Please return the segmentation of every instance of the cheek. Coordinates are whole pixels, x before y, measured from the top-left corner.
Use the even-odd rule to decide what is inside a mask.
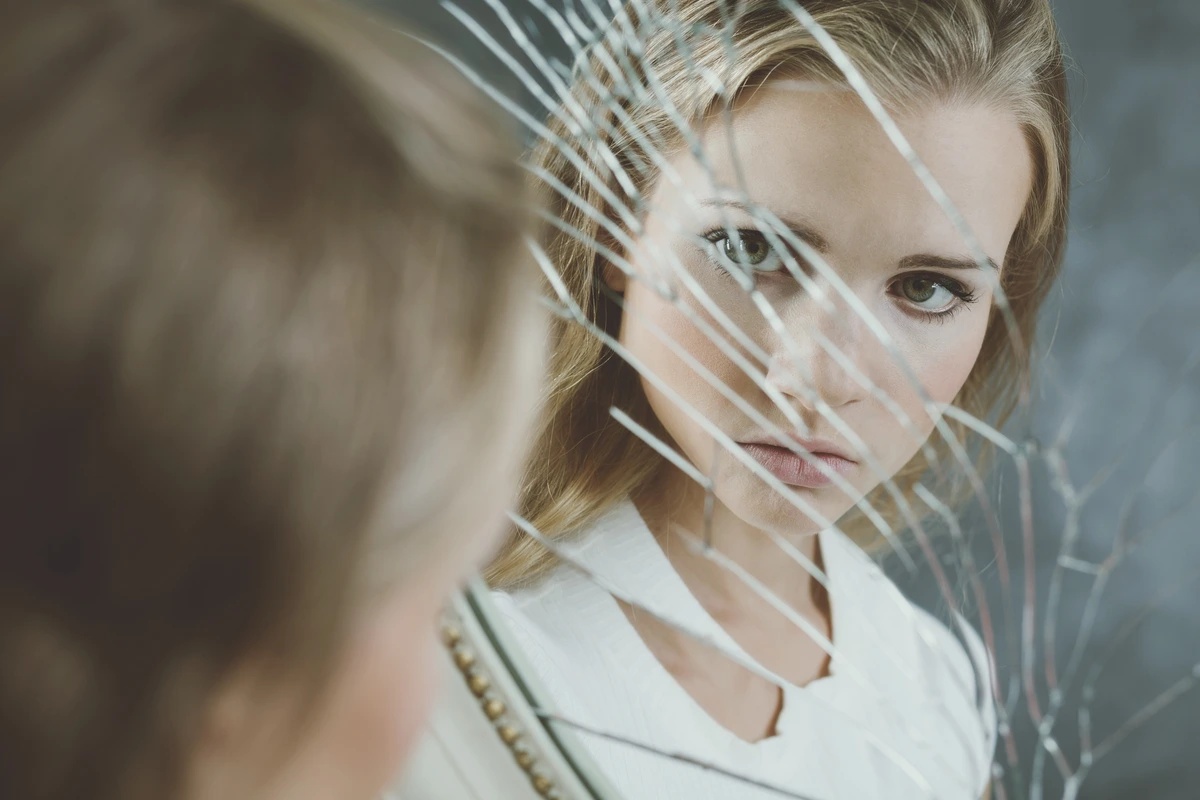
[[[406,589],[367,616],[351,642],[344,661],[334,679],[327,713],[309,760],[310,767],[322,762],[329,786],[336,786],[336,796],[367,799],[374,796],[396,777],[419,737],[437,694],[435,617],[436,607],[427,597]]]
[[[944,330],[938,331],[920,347],[912,347],[904,355],[910,369],[922,386],[927,397],[937,404],[949,404],[958,394],[976,364],[986,327],[983,323],[969,325],[946,325]],[[913,387],[902,371],[892,366],[888,394],[907,414],[914,422],[919,432],[928,435],[933,429],[936,420],[927,413],[921,396]]]
[[[950,350],[941,360],[939,364],[927,369],[920,370],[917,374],[930,398],[936,403],[948,403],[955,398],[975,365],[978,354],[978,345],[967,347],[961,347]]]
[[[945,335],[939,335],[935,343],[924,352],[911,357],[910,362],[927,395],[936,403],[943,404],[951,402],[958,394],[977,362],[987,328],[988,315],[985,308],[974,312],[958,326],[948,324]]]
[[[733,406],[713,384],[718,381],[742,396],[749,396],[754,383],[691,318],[700,318],[713,332],[721,330],[715,320],[703,310],[684,312],[643,285],[633,284],[626,293],[620,340],[632,356],[702,416],[729,432],[726,422]],[[683,453],[704,472],[710,467],[713,453],[712,439],[688,411],[643,376],[641,382],[654,414]],[[712,383],[690,364],[697,364],[715,379]],[[733,319],[740,329],[745,329],[740,320]]]
[[[432,708],[438,684],[435,655],[438,647],[435,624],[437,604],[428,602],[428,597],[442,597],[432,593],[407,603],[397,610],[389,610],[371,626],[368,641],[364,643],[364,671],[359,692],[360,716],[364,729],[376,730],[380,744],[378,752],[388,778],[393,776],[415,744]]]

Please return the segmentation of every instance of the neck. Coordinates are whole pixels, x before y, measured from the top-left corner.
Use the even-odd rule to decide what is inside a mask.
[[[798,612],[821,611],[824,594],[813,590],[821,588],[800,564],[782,551],[776,537],[736,516],[715,497],[711,504],[711,521],[706,525],[707,505],[705,491],[681,473],[672,470],[633,500],[674,568],[692,593],[715,619],[733,621],[745,618],[760,618],[763,608],[769,605],[747,582],[718,562],[723,559],[734,563],[771,593]],[[821,564],[817,536],[814,532],[786,535],[787,542],[813,563]],[[707,530],[715,555],[705,554],[695,544],[704,538]]]

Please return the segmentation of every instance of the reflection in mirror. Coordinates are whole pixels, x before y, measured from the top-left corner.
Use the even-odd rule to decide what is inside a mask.
[[[1036,414],[1056,376],[1036,324],[1057,282],[1066,238],[1071,127],[1060,38],[1046,0],[744,0],[638,0],[620,7],[595,0],[560,5],[488,2],[502,35],[450,2],[446,9],[519,80],[535,111],[514,102],[476,69],[458,63],[529,128],[536,143],[526,166],[549,206],[533,252],[546,277],[546,303],[556,314],[546,405],[508,542],[487,573],[493,606],[534,709],[576,766],[591,762],[620,798],[870,798],[1075,797],[1108,755],[1193,685],[1190,667],[1120,718],[1094,724],[1090,713],[1107,664],[1153,609],[1188,585],[1178,579],[1131,611],[1101,616],[1108,580],[1195,501],[1196,481],[1171,479],[1171,450],[1133,424],[1110,439],[1156,440],[1140,459],[1144,483],[1109,484],[1118,467],[1072,476],[1065,453],[1087,419],[1082,390],[1050,424]],[[568,61],[549,59],[528,31],[552,31],[572,52]],[[1107,492],[1122,514],[1088,533]],[[1102,619],[1117,630],[1106,653],[1090,646]],[[927,612],[897,587],[921,584]],[[1194,383],[1195,353],[1178,373],[1178,384]]]
[[[608,735],[580,734],[594,759],[626,797],[762,797],[777,789],[801,797],[981,797],[987,790],[996,725],[984,644],[968,623],[941,624],[906,603],[863,552],[929,547],[923,516],[950,504],[956,477],[978,472],[964,425],[944,411],[954,401],[968,420],[1001,418],[1023,394],[1032,320],[1058,268],[1064,223],[1067,128],[1061,59],[1047,5],[1031,2],[999,14],[986,3],[809,5],[810,17],[776,1],[732,9],[709,0],[628,7],[593,51],[532,159],[532,169],[556,195],[539,254],[564,316],[554,346],[550,399],[519,511],[521,529],[491,568],[496,600],[562,716]],[[678,751],[725,774],[663,759],[654,751]],[[836,55],[863,66],[843,72]]]

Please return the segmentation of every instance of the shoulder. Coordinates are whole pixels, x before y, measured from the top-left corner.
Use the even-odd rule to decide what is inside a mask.
[[[577,627],[578,620],[600,618],[605,615],[587,613],[601,610],[612,602],[611,598],[590,575],[597,575],[602,583],[617,580],[629,569],[629,559],[637,559],[636,548],[629,546],[643,524],[632,502],[624,501],[615,504],[583,528],[555,541],[556,552],[562,557],[554,567],[528,585],[492,592],[492,598],[499,610],[521,626],[533,625],[551,632],[560,632]]]
[[[556,641],[568,637],[577,626],[572,624],[570,609],[577,608],[581,600],[585,601],[590,593],[588,583],[567,565],[560,563],[533,585],[515,589],[495,590],[490,593],[490,599],[497,613],[519,639],[526,640]]]
[[[890,698],[887,704],[900,714],[906,729],[918,733],[951,763],[963,763],[965,777],[981,796],[988,777],[996,742],[997,717],[993,697],[991,660],[981,637],[963,615],[951,612],[944,620],[912,603],[868,555],[850,541],[831,535],[821,541],[831,545],[825,555],[834,598],[834,616],[845,623],[840,642],[848,647],[848,657],[865,667],[868,680]]]
[[[946,675],[984,710],[994,714],[994,708],[991,699],[991,660],[983,640],[968,620],[956,611],[948,624],[921,608],[915,607],[917,634],[927,659],[932,658]]]
[[[605,636],[609,617],[607,606],[613,604],[611,598],[584,575],[563,562],[533,585],[517,589],[491,591],[489,598],[505,634],[520,648],[537,671],[551,675],[576,672],[579,664],[593,662]]]
[[[950,613],[945,621],[911,602],[869,556],[848,540],[832,536],[821,541],[831,545],[826,557],[834,592],[834,613],[836,618],[840,599],[846,620],[860,634],[853,636],[855,651],[862,653],[875,650],[877,645],[890,652],[894,661],[918,680],[918,694],[963,701],[955,704],[977,709],[990,725],[994,720],[994,708],[991,698],[991,661],[982,639],[967,619],[957,612]]]
[[[970,742],[969,753],[974,773],[982,776],[981,785],[986,784],[997,741],[997,715],[992,689],[992,662],[983,640],[966,618],[955,611],[948,625],[923,609],[915,608],[922,672],[931,688],[941,700],[944,714],[963,742]]]

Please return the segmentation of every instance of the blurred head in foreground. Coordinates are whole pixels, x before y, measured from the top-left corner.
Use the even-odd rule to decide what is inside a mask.
[[[524,256],[521,175],[489,109],[415,45],[328,2],[28,1],[8,7],[0,34],[0,653],[0,796],[18,798],[369,798],[392,778],[431,703],[434,616],[444,598],[490,551],[511,491],[543,358],[531,265]]]

